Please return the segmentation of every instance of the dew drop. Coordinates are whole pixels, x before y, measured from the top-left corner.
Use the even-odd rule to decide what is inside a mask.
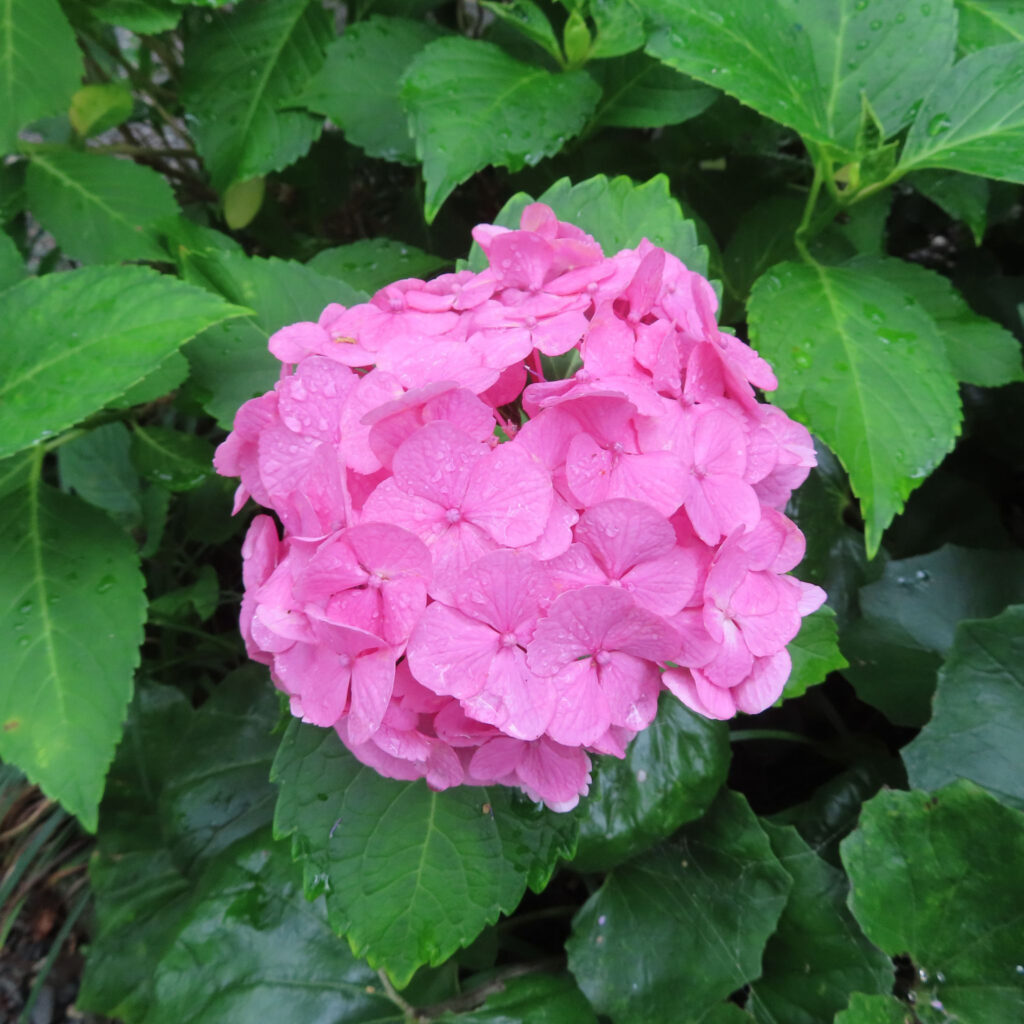
[[[927,134],[931,137],[937,136],[949,130],[952,125],[951,119],[948,114],[938,114],[931,118],[927,126]]]

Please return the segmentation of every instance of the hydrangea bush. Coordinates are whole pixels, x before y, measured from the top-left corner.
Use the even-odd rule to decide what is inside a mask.
[[[0,13],[0,743],[0,1019],[98,1013],[126,1024],[416,1024],[1018,1024],[1024,1017],[1021,949],[1024,507],[1021,484],[1024,18],[1006,0],[8,0]],[[86,952],[79,992],[52,981]]]
[[[778,699],[792,667],[786,646],[826,594],[787,574],[804,556],[804,536],[781,511],[816,461],[810,435],[782,411],[758,402],[754,391],[778,386],[765,360],[716,324],[717,299],[709,282],[650,241],[606,257],[594,239],[538,203],[525,208],[518,231],[484,224],[473,231],[489,262],[486,270],[395,282],[350,309],[331,303],[315,321],[286,326],[270,337],[269,348],[284,365],[274,390],[244,404],[214,461],[220,473],[240,477],[235,511],[251,496],[280,517],[285,537],[267,515],[254,518],[246,538],[242,627],[249,656],[264,663],[302,721],[334,729],[358,760],[395,779],[425,778],[434,790],[457,785],[511,784],[556,810],[572,809],[589,787],[591,752],[623,757],[629,741],[653,721],[662,687],[698,713],[717,719],[762,711]],[[543,357],[566,361],[579,364],[571,376],[546,380]]]

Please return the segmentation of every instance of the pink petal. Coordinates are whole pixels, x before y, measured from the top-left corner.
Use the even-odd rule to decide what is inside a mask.
[[[409,666],[416,680],[434,692],[462,699],[473,697],[485,686],[490,665],[500,647],[500,636],[490,627],[469,617],[454,609],[435,601],[426,608],[411,634],[406,653]]]
[[[585,746],[593,742],[605,732],[611,724],[611,714],[607,698],[599,682],[597,671],[592,659],[574,661],[565,666],[553,682],[558,696],[547,733],[552,739],[569,746]]]
[[[461,507],[467,520],[483,529],[499,544],[516,547],[533,542],[539,538],[546,526],[553,502],[553,492],[550,478],[528,455],[513,444],[501,445],[474,466]]]
[[[565,746],[543,737],[535,743],[530,743],[521,756],[516,769],[516,774],[524,790],[532,799],[542,801],[554,811],[561,812],[570,810],[578,804],[580,796],[588,794],[590,780],[590,760],[582,750],[574,746]]]
[[[357,744],[363,742],[374,734],[380,725],[392,694],[395,671],[395,653],[393,649],[386,647],[357,657],[353,667],[351,683],[351,701],[348,718],[350,739]]]
[[[730,691],[739,711],[749,714],[756,714],[773,705],[781,695],[791,672],[792,665],[788,651],[783,650],[769,657],[756,659],[750,675]]]

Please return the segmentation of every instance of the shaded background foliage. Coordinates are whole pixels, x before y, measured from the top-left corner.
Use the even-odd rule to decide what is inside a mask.
[[[758,1022],[1012,1022],[1024,1018],[1021,729],[1024,725],[1024,482],[1020,422],[1024,104],[1024,16],[1013,0],[555,0],[506,2],[259,0],[3,0],[0,36],[0,514],[6,548],[0,591],[0,858],[0,1004],[12,1019],[57,1019],[74,992],[60,977],[89,944],[78,1007],[131,1022],[305,1021]],[[274,384],[268,334],[335,301],[352,304],[398,277],[428,276],[470,259],[469,228],[483,220],[509,224],[538,196],[614,251],[647,236],[717,282],[724,321],[773,362],[782,386],[768,398],[808,425],[819,441],[819,465],[788,509],[809,538],[801,574],[830,593],[791,647],[795,668],[781,707],[727,724],[700,720],[671,699],[621,762],[605,759],[578,810],[554,816],[501,789],[444,792],[378,778],[325,732],[287,720],[263,669],[246,664],[236,630],[242,519],[230,519],[231,484],[212,475],[210,456],[240,403]]]

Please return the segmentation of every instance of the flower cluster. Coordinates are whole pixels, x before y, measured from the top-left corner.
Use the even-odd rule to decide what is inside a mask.
[[[296,323],[270,337],[270,350],[285,364],[274,390],[243,405],[215,460],[219,473],[240,478],[235,511],[250,497],[278,514],[284,538],[269,515],[256,516],[245,541],[242,631],[251,657],[265,663],[302,720],[334,729],[357,758],[391,778],[425,780],[436,790],[463,783],[513,785],[556,809],[571,809],[590,784],[590,751],[621,756],[632,737],[651,723],[665,687],[692,709],[713,719],[760,711],[778,698],[791,668],[786,646],[825,594],[785,574],[803,557],[803,536],[780,511],[815,461],[809,434],[779,410],[756,401],[754,388],[775,388],[772,370],[755,352],[715,324],[716,297],[707,280],[647,241],[608,258],[587,234],[535,203],[525,209],[519,231],[484,225],[473,230],[490,267],[390,285],[362,305],[326,307],[318,322]],[[545,380],[543,357],[569,357],[580,367],[566,379]]]

